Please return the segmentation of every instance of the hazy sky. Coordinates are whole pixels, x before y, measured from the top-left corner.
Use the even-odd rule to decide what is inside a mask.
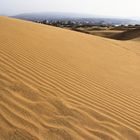
[[[132,18],[139,18],[140,20],[140,0],[0,0],[0,15],[13,15],[22,13],[35,12],[45,12],[49,11],[62,12],[83,13],[91,14],[95,15],[119,17]]]

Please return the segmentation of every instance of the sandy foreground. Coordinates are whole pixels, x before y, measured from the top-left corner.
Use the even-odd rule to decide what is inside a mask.
[[[0,140],[140,140],[140,41],[117,41],[100,37],[93,36],[54,27],[37,24],[20,20],[12,19],[5,17],[0,17]]]

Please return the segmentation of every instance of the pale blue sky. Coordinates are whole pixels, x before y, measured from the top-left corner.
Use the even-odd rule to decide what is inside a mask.
[[[140,18],[140,0],[0,0],[0,15],[13,15],[22,13],[35,12],[45,12],[49,11],[60,12],[64,12],[81,13],[90,14],[102,16],[120,17],[131,18]]]

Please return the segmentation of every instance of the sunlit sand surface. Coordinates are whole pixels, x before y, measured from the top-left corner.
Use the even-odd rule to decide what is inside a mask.
[[[20,20],[12,19],[5,17],[0,17],[0,140],[140,140],[140,42],[132,40],[126,41],[118,41],[80,33],[63,29]]]

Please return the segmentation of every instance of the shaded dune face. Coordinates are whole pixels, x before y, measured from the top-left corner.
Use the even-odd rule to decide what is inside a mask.
[[[112,37],[112,38],[120,40],[135,40],[140,41],[140,29],[132,29],[134,30],[129,30],[118,34],[113,36]]]
[[[139,42],[131,41],[116,41],[109,39],[87,35],[53,27],[23,21],[4,17],[0,17],[0,139],[5,140],[79,140],[140,140],[140,57]]]

